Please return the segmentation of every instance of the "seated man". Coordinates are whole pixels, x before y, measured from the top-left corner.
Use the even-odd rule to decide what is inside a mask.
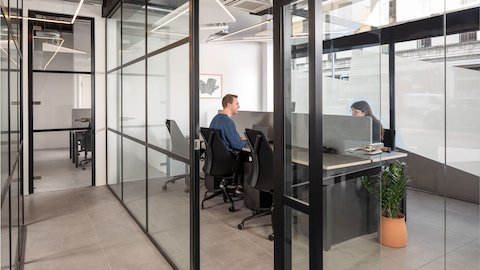
[[[222,140],[227,147],[231,151],[240,151],[248,145],[246,140],[242,140],[236,130],[235,122],[231,118],[231,116],[237,114],[239,107],[238,96],[236,95],[228,94],[223,97],[222,101],[223,111],[216,115],[212,120],[209,127],[220,130],[220,136]],[[238,194],[243,194],[243,171],[241,165],[237,175],[239,176],[238,181],[238,186],[236,192]],[[239,155],[240,163],[242,163],[243,159],[242,155]]]

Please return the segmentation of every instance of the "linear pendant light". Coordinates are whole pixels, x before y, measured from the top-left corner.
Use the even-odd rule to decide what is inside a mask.
[[[79,12],[84,1],[85,0],[81,0],[79,3],[79,4],[72,19],[70,23],[73,24],[75,20],[76,19]]]

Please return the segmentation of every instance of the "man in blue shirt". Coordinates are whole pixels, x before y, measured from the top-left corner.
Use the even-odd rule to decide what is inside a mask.
[[[230,118],[237,113],[239,108],[238,97],[237,95],[228,94],[223,97],[222,101],[223,111],[214,117],[210,124],[210,128],[212,128],[220,130],[220,136],[222,140],[229,150],[240,150],[245,147],[247,147],[247,143],[246,140],[242,140],[236,130],[235,122]]]
[[[236,95],[228,94],[223,97],[222,101],[223,111],[216,115],[212,120],[210,124],[210,128],[218,129],[222,140],[226,146],[230,151],[237,151],[241,150],[247,146],[247,141],[241,139],[236,129],[235,123],[230,117],[237,114],[239,107],[238,96]],[[237,153],[237,156],[240,163],[240,167],[237,172],[238,178],[237,177],[238,184],[237,188],[235,192],[238,194],[243,194],[243,162],[246,158],[241,153]]]

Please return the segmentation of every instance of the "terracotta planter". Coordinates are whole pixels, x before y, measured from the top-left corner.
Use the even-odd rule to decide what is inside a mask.
[[[382,216],[381,219],[379,229],[379,242],[383,245],[390,247],[397,248],[405,247],[407,244],[407,230],[405,220],[405,216],[404,218],[403,214],[401,218],[389,218]]]

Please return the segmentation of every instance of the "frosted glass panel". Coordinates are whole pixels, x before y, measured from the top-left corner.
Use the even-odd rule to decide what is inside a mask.
[[[480,71],[464,68],[451,66],[446,69],[447,75],[447,79],[446,90],[447,94],[446,103],[446,147],[446,159],[447,165],[480,177],[480,123],[479,119],[480,113]],[[437,110],[434,109],[429,114],[435,114]],[[445,152],[440,151],[441,154]]]
[[[407,58],[397,51],[396,56],[396,87],[396,111],[401,113],[396,114],[397,127],[396,140],[397,146],[401,148],[441,163],[445,160],[442,148],[445,144],[444,130],[445,126],[445,108],[444,63],[440,62],[434,63]]]
[[[351,115],[350,107],[355,101],[364,100],[369,103],[375,116],[380,119],[384,128],[389,127],[389,95],[388,72],[388,55],[380,52],[381,47],[375,46],[367,49],[359,50],[354,50],[338,53],[340,57],[351,56],[349,64],[344,64],[345,61],[339,64],[326,63],[332,67],[324,69],[323,94],[323,114],[346,115]],[[336,67],[336,65],[341,66],[341,68]]]

